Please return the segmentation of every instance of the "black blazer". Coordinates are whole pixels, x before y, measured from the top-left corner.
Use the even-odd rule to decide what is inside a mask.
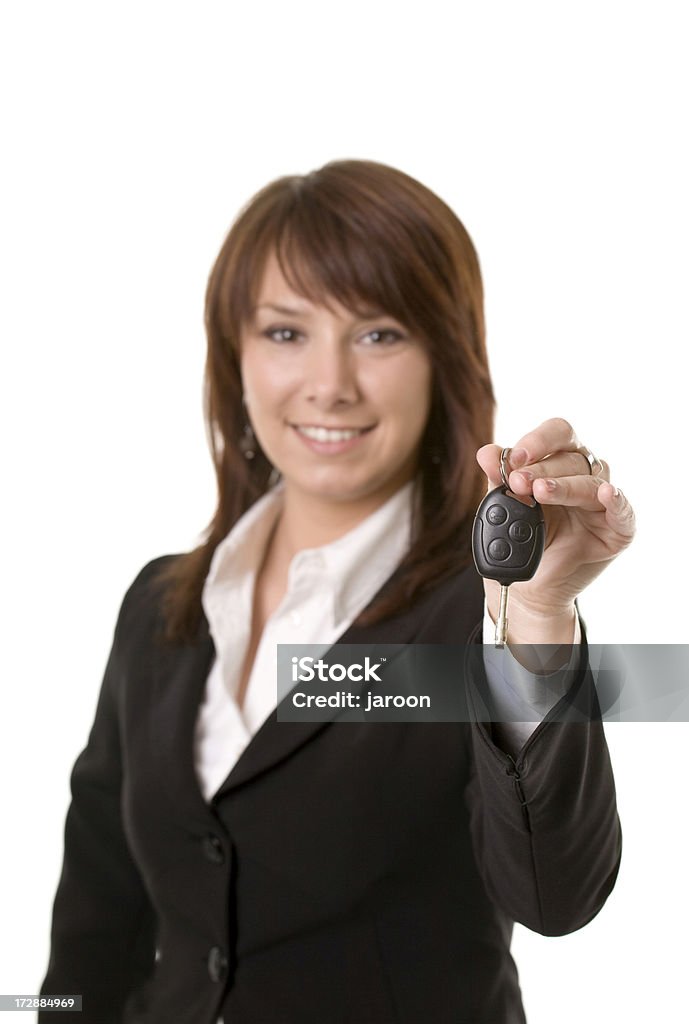
[[[228,1024],[516,1024],[525,1020],[509,944],[514,920],[548,936],[578,930],[599,911],[615,883],[621,844],[613,779],[601,721],[555,722],[549,714],[513,761],[492,742],[490,727],[477,723],[342,723],[293,723],[277,722],[275,712],[256,734],[209,805],[197,786],[192,757],[194,723],[215,650],[203,616],[195,644],[167,648],[157,638],[159,601],[149,583],[164,557],[147,564],[125,593],[89,739],[72,772],[72,801],[66,818],[64,864],[54,904],[51,954],[42,994],[83,994],[83,1013],[61,1013],[61,1022],[148,1024],[213,1024],[220,1014]],[[480,643],[483,602],[482,582],[472,566],[439,586],[404,614],[367,628],[353,624],[340,639],[341,643]],[[580,686],[593,690],[583,635]]]

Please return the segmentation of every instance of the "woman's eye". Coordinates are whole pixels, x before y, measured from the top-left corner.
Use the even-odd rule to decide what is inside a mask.
[[[290,342],[296,340],[298,332],[290,328],[283,327],[285,328],[270,328],[264,332],[265,336],[277,342]]]
[[[393,343],[403,338],[403,334],[399,331],[390,328],[386,329],[379,329],[368,332],[364,337],[364,340],[369,339],[373,345],[378,346]]]

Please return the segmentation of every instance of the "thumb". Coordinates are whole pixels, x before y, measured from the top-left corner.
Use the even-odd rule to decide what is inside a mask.
[[[501,446],[494,444],[487,444],[478,449],[476,453],[476,460],[486,476],[487,480],[487,491],[503,483],[500,471],[500,455],[502,450]]]

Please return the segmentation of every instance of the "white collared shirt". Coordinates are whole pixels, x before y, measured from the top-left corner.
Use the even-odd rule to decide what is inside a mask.
[[[250,637],[254,584],[263,553],[282,506],[285,484],[281,481],[252,505],[215,549],[203,590],[202,602],[216,651],[197,718],[194,745],[195,767],[201,790],[207,801],[216,792],[256,732],[277,705],[276,669],[278,644],[319,644],[324,654],[356,618],[403,559],[410,545],[414,481],[408,482],[356,527],[330,544],[298,551],[289,565],[287,588],[280,605],[265,622],[241,709],[235,697]],[[493,650],[485,659],[486,673],[496,710],[505,720],[503,734],[517,750],[561,694],[565,671],[535,678],[511,656],[507,647],[497,655]],[[484,616],[484,644],[490,648],[495,628],[486,609]],[[574,644],[580,643],[578,619]],[[523,712],[524,722],[514,721]]]

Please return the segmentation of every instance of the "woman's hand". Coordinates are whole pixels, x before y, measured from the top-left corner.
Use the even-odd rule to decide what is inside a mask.
[[[528,581],[510,585],[509,616],[521,613],[533,621],[544,617],[553,621],[573,621],[574,600],[633,539],[635,528],[634,512],[624,494],[611,484],[608,464],[600,460],[593,468],[601,470],[592,476],[588,460],[578,449],[580,443],[572,426],[564,419],[553,417],[523,436],[510,452],[507,462],[510,491],[519,496],[532,495],[542,505],[546,523],[545,550],[535,576]],[[488,444],[477,450],[476,459],[488,478],[490,489],[500,484],[500,445]],[[483,580],[490,613],[496,618],[500,587],[495,581]],[[538,642],[542,637],[535,637],[524,642]]]

